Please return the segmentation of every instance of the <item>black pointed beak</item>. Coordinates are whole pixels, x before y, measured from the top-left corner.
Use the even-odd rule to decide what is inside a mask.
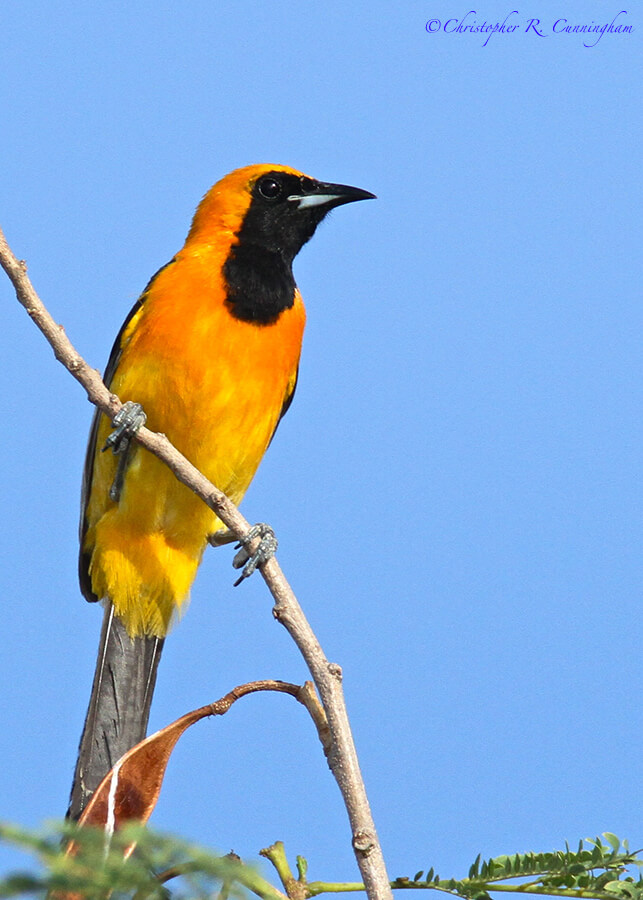
[[[305,190],[300,194],[289,196],[288,201],[298,201],[298,209],[302,209],[314,207],[322,207],[326,210],[348,203],[368,199],[376,199],[376,195],[372,193],[359,188],[346,185],[320,182],[315,182],[310,190]]]

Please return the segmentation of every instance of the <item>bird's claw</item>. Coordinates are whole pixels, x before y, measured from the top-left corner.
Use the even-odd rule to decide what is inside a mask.
[[[146,415],[141,405],[133,401],[126,401],[112,420],[113,430],[107,438],[103,448],[103,452],[111,448],[114,454],[119,455],[117,470],[112,484],[109,491],[110,498],[115,502],[119,501],[122,490],[128,462],[128,452],[131,440],[146,422]]]
[[[126,401],[112,419],[113,430],[107,438],[103,448],[103,452],[110,448],[117,454],[126,451],[130,441],[146,422],[146,415],[141,405],[133,401]]]
[[[243,580],[247,578],[261,565],[273,556],[277,549],[278,543],[272,527],[264,523],[258,523],[250,528],[246,535],[237,545],[238,551],[233,559],[233,567],[237,569],[244,568],[241,575],[233,585],[238,586]],[[256,550],[252,554],[248,548],[253,540],[260,536],[260,541]]]

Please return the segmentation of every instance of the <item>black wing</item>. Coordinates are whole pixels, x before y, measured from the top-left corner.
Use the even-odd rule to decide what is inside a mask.
[[[269,447],[273,440],[279,425],[292,403],[296,390],[298,378],[298,367],[297,370],[292,388],[289,394],[287,394],[282,407],[279,418],[269,442]]]
[[[94,413],[90,430],[85,460],[81,491],[81,509],[79,531],[80,546],[79,559],[79,579],[81,591],[86,600],[90,602],[95,602],[100,599],[93,593],[89,572],[90,554],[84,551],[83,546],[87,528],[86,514],[93,476],[93,465],[96,448],[99,423],[102,414],[97,408]],[[151,286],[160,273],[175,261],[172,259],[155,273],[146,286],[143,292],[128,314],[117,335],[108,360],[103,379],[105,385],[109,388],[121,357],[123,348],[122,341],[123,335],[134,316],[138,313],[145,301]]]

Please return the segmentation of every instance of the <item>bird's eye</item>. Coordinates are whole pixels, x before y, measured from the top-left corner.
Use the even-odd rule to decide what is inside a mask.
[[[262,197],[269,200],[274,200],[278,198],[282,191],[282,186],[280,182],[273,177],[263,177],[258,183],[258,190]]]
[[[306,176],[302,176],[300,180],[301,188],[304,193],[311,193],[315,190],[316,184],[314,180]]]

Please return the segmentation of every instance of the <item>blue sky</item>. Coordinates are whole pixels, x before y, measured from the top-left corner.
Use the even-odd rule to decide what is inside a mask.
[[[119,325],[148,279],[182,244],[194,208],[210,185],[229,170],[253,162],[288,163],[318,178],[362,186],[380,199],[334,212],[294,263],[309,315],[298,393],[242,507],[249,520],[269,520],[280,539],[279,557],[329,657],[344,667],[346,696],[373,809],[392,877],[434,865],[441,875],[463,875],[475,855],[552,849],[607,829],[643,845],[641,817],[641,428],[640,153],[641,15],[632,9],[618,20],[635,28],[584,48],[584,35],[552,32],[561,16],[579,24],[611,22],[622,6],[596,2],[518,4],[512,34],[427,33],[428,20],[502,21],[515,7],[497,2],[328,3],[314,11],[297,3],[21,2],[2,7],[0,68],[2,227],[48,306],[88,362],[102,370]],[[0,426],[3,447],[0,654],[3,725],[0,741],[0,818],[33,826],[63,815],[94,666],[101,611],[81,600],[76,580],[79,486],[91,410],[0,278],[3,311]],[[195,725],[176,750],[153,822],[159,828],[250,859],[276,838],[309,859],[311,879],[356,878],[345,813],[304,711],[286,697],[261,695],[241,701],[225,718]],[[229,548],[206,554],[188,612],[167,641],[150,725],[157,727],[255,677],[304,681],[304,665],[271,614],[271,601],[260,577],[234,590]],[[2,870],[19,863],[17,854],[1,849]],[[524,30],[533,17],[541,18],[544,37]]]

